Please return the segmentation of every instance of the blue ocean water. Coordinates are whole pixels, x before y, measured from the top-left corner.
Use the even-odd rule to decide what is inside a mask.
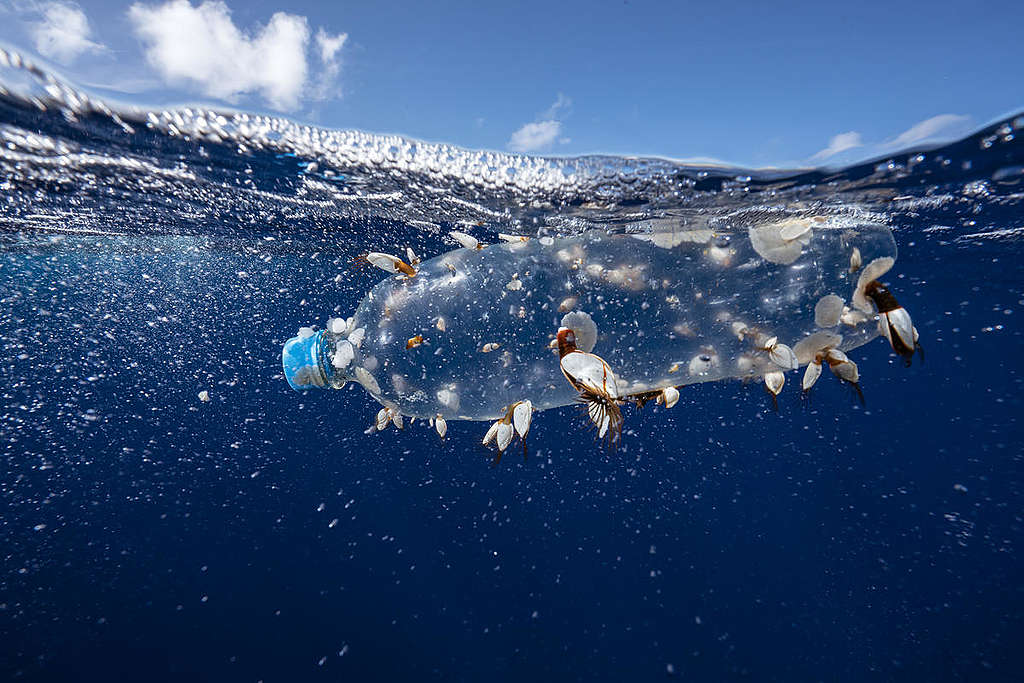
[[[0,671],[7,679],[100,681],[511,680],[1019,680],[1023,665],[1021,317],[1024,313],[1024,117],[1010,117],[957,142],[842,169],[763,173],[624,158],[521,158],[351,132],[324,131],[262,116],[192,109],[149,111],[100,102],[3,52],[0,100],[0,510]],[[361,253],[411,246],[425,258],[450,250],[449,229],[469,230],[489,242],[498,232],[557,235],[648,221],[689,226],[734,217],[787,215],[795,210],[868,217],[891,225],[901,251],[889,278],[919,330],[928,360],[906,369],[881,339],[850,353],[860,367],[865,406],[836,381],[821,382],[808,402],[788,385],[775,413],[761,386],[719,382],[686,387],[676,408],[629,411],[621,447],[603,451],[574,407],[535,415],[528,461],[509,455],[493,468],[480,423],[452,422],[443,444],[426,426],[366,435],[378,407],[359,387],[304,395],[291,391],[280,374],[280,345],[302,325],[349,313],[381,274],[352,266]]]

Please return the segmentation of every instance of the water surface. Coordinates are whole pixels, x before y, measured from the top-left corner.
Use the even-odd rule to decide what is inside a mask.
[[[1024,119],[1012,116],[957,142],[841,169],[780,171],[693,167],[658,159],[516,157],[354,132],[322,130],[261,116],[194,109],[150,111],[100,102],[5,53],[0,57],[0,418],[0,670],[26,680],[661,680],[1016,680],[1023,666],[1021,317],[1024,313]],[[859,216],[891,225],[901,253],[890,279],[920,331],[928,362],[906,370],[881,340],[857,350],[866,407],[830,377],[804,402],[790,383],[775,414],[761,387],[730,381],[687,387],[677,407],[629,414],[622,447],[603,453],[575,408],[536,415],[528,462],[509,457],[492,469],[479,424],[453,423],[443,444],[423,427],[379,435],[364,434],[378,408],[358,387],[316,395],[296,395],[280,377],[280,346],[300,326],[350,312],[380,274],[351,266],[364,251],[412,248],[427,258],[453,248],[446,231],[460,228],[492,242],[498,232],[549,236],[630,225],[696,227],[811,212]]]

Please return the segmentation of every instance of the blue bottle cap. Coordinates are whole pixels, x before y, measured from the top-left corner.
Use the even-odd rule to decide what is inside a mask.
[[[297,391],[303,391],[314,388],[325,388],[328,383],[328,373],[326,369],[326,352],[324,343],[325,331],[321,331],[307,336],[297,336],[290,339],[285,343],[282,352],[282,360],[284,375],[290,386]]]

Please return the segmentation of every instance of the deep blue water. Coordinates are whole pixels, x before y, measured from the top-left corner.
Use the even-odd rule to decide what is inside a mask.
[[[938,150],[918,150],[845,170],[763,174],[624,159],[526,160],[258,120],[247,134],[231,116],[219,141],[199,138],[196,110],[162,118],[70,100],[67,91],[0,96],[0,348],[0,676],[25,680],[143,681],[468,680],[781,680],[1013,681],[1024,668],[1022,397],[1024,289],[1024,120],[1011,118]],[[497,468],[480,442],[483,424],[452,422],[444,444],[424,427],[366,435],[378,406],[357,386],[318,395],[297,395],[280,378],[280,345],[300,326],[350,312],[379,274],[350,266],[360,252],[411,245],[427,257],[448,251],[447,229],[481,221],[480,231],[556,234],[651,219],[691,224],[705,216],[797,208],[870,214],[892,225],[901,254],[890,278],[920,331],[928,360],[905,369],[881,339],[855,351],[867,406],[835,381],[821,382],[808,402],[790,385],[775,414],[761,387],[727,381],[686,387],[676,408],[629,412],[622,447],[603,452],[573,407],[535,416],[527,461],[508,455]]]

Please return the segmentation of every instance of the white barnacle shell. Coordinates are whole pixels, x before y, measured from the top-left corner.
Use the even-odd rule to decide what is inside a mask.
[[[853,273],[860,269],[862,262],[862,257],[859,248],[854,247],[851,253],[850,260],[850,265],[849,272]]]
[[[496,431],[496,443],[499,451],[504,451],[510,443],[513,437],[513,427],[511,424],[504,422],[499,422]]]
[[[802,389],[805,391],[809,390],[816,382],[820,376],[822,371],[821,363],[812,360],[807,366],[802,379]]]
[[[381,431],[385,430],[391,421],[391,414],[388,408],[384,407],[379,410],[376,416],[375,425],[377,431]]]
[[[679,401],[679,391],[674,387],[667,387],[662,390],[660,397],[666,408],[671,408]]]
[[[721,247],[713,245],[706,249],[706,255],[713,263],[719,266],[727,267],[731,265],[732,259],[735,254],[735,249],[728,247]]]
[[[444,407],[453,412],[457,412],[460,405],[460,398],[457,392],[448,388],[437,390],[436,395],[437,401]]]
[[[889,257],[882,257],[873,260],[865,266],[858,279],[852,298],[853,306],[866,313],[871,314],[874,312],[872,305],[865,293],[866,286],[871,282],[878,279],[891,269],[895,262],[893,258]]]
[[[707,374],[714,368],[718,366],[719,362],[718,356],[712,348],[702,349],[701,353],[695,356],[689,361],[688,368],[688,374],[698,376]]]
[[[557,309],[561,312],[566,312],[570,311],[575,308],[578,302],[577,297],[573,296],[569,296],[562,300]]]
[[[398,429],[404,429],[403,418],[402,414],[396,409],[391,409],[390,411],[392,420]]]
[[[802,252],[803,245],[809,242],[813,220],[794,218],[770,224],[749,227],[748,232],[751,244],[755,250],[761,257],[770,262],[785,265],[792,263],[799,257]]]
[[[843,299],[837,295],[833,294],[828,294],[820,299],[815,306],[815,323],[818,328],[828,328],[836,326],[839,322],[843,311],[844,303]]]
[[[312,336],[315,332],[312,327],[300,327],[298,331],[298,337],[304,339]]]
[[[904,308],[900,307],[881,315],[879,321],[879,328],[882,334],[892,343],[890,336],[890,329],[894,331],[898,335],[899,339],[906,348],[914,349],[917,339],[917,335],[908,312]]]
[[[858,367],[854,362],[849,360],[846,354],[836,349],[832,349],[828,351],[827,357],[830,368],[835,375],[841,379],[853,383],[857,383],[859,379]]]
[[[839,320],[845,325],[851,327],[855,327],[858,325],[867,321],[869,317],[864,312],[844,306],[843,312]]]
[[[788,345],[777,343],[771,347],[769,354],[773,363],[784,370],[792,370],[799,368],[799,362],[794,352]]]
[[[397,257],[389,254],[378,252],[369,252],[366,257],[367,261],[376,267],[390,273],[400,273],[398,265],[401,260]]]
[[[852,383],[857,383],[859,380],[859,374],[857,365],[852,360],[832,366],[830,366],[834,374],[842,379]]]
[[[817,353],[826,349],[838,347],[842,342],[842,336],[838,334],[826,331],[818,331],[802,339],[794,345],[793,350],[800,365],[811,363]]]
[[[342,340],[335,346],[335,353],[332,359],[332,365],[337,369],[344,369],[354,360],[354,347],[348,340]]]
[[[604,360],[594,354],[578,351],[574,351],[561,358],[560,365],[563,372],[573,383],[595,393],[613,398],[618,398],[618,392],[616,379],[610,367]]]
[[[354,373],[356,381],[366,389],[371,395],[380,395],[381,393],[380,387],[377,381],[371,373],[362,367],[356,367]]]
[[[740,374],[746,374],[750,373],[754,366],[754,360],[749,354],[741,354],[736,358],[735,367]]]
[[[786,241],[791,241],[796,240],[810,233],[812,229],[813,220],[807,219],[791,219],[793,220],[783,221],[779,230],[779,237]]]
[[[345,319],[341,318],[333,318],[328,321],[327,326],[328,330],[334,334],[342,335],[347,331],[347,323]]]
[[[355,347],[360,347],[365,337],[366,329],[361,327],[352,331],[347,340]]]
[[[500,420],[492,424],[486,433],[482,441],[482,445],[488,445],[495,437],[501,424],[502,424]]]
[[[596,323],[588,313],[581,311],[573,311],[563,316],[560,326],[571,329],[575,336],[577,349],[588,353],[593,350],[596,344],[598,331]]]
[[[470,249],[475,249],[479,247],[479,243],[477,239],[463,232],[457,231],[450,231],[449,236],[459,243],[462,247]]]
[[[639,240],[649,242],[660,248],[669,249],[676,247],[685,242],[699,244],[705,244],[713,238],[713,232],[708,229],[684,230],[672,228],[674,229],[643,233],[630,233],[630,237]]]
[[[442,439],[446,436],[447,430],[447,425],[446,421],[442,416],[438,416],[434,424],[436,430],[438,434]]]
[[[842,351],[836,348],[829,348],[826,353],[826,358],[830,364],[835,364],[849,362],[848,356]]]
[[[517,291],[522,289],[523,285],[522,281],[519,279],[517,275],[513,275],[512,279],[505,285],[505,288],[510,291]]]
[[[529,431],[532,419],[532,415],[533,409],[531,401],[525,400],[518,403],[513,409],[513,424],[516,432],[521,438],[525,438]]]
[[[765,384],[768,389],[773,395],[777,396],[781,391],[785,382],[785,378],[784,373],[775,371],[764,374],[764,380]]]

